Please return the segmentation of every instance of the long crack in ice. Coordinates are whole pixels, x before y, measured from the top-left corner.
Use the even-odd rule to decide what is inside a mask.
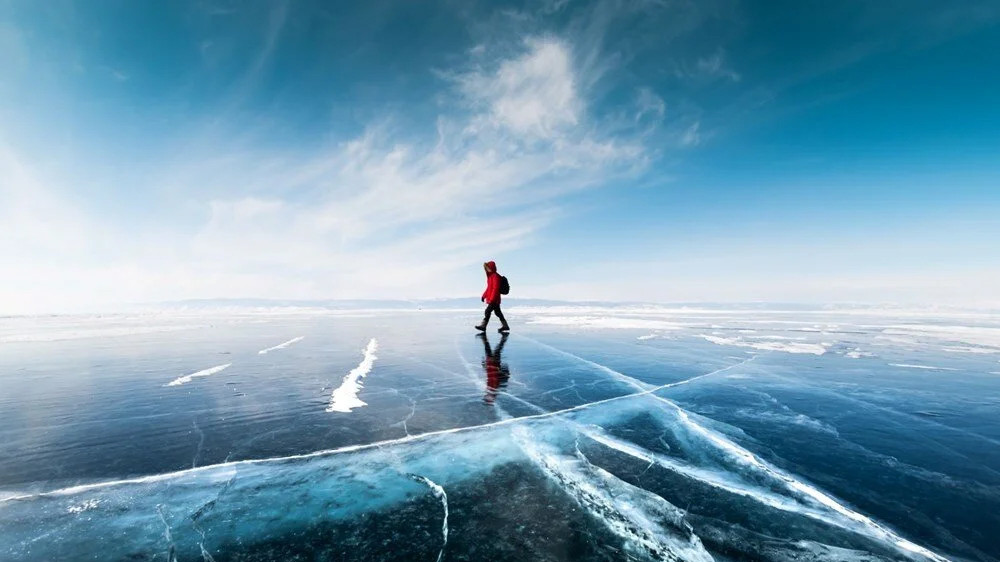
[[[192,460],[192,468],[196,467],[204,445],[205,439],[205,434],[199,427],[196,420],[192,421],[193,428],[197,433],[199,435],[199,439],[194,456]]]
[[[862,514],[850,509],[827,494],[756,457],[753,453],[741,447],[718,433],[707,428],[690,418],[689,413],[671,400],[652,394],[661,387],[655,387],[651,390],[645,390],[637,395],[648,395],[674,409],[684,424],[721,450],[725,451],[744,464],[750,466],[778,479],[790,490],[803,494],[840,515],[858,523],[874,536],[892,544],[905,554],[915,554],[936,562],[949,562],[949,559],[904,538],[885,526]],[[541,345],[590,365],[599,367],[605,372],[639,389],[648,389],[648,384],[602,365],[540,342],[535,342]]]
[[[426,438],[551,418],[612,402],[640,397],[655,399],[675,413],[680,424],[725,455],[729,462],[739,464],[775,481],[791,492],[790,497],[772,492],[761,494],[718,472],[687,465],[612,436],[597,428],[581,431],[582,425],[573,418],[564,421],[596,442],[649,463],[646,469],[655,464],[736,494],[748,495],[774,508],[795,512],[843,527],[850,522],[850,528],[894,545],[909,556],[917,556],[940,562],[949,560],[901,537],[885,526],[847,507],[826,493],[767,463],[719,433],[701,424],[673,401],[656,395],[657,391],[685,384],[738,367],[754,358],[691,378],[657,386],[636,379],[610,368],[540,342],[534,342],[559,354],[581,361],[639,391],[554,411],[547,411],[505,391],[500,392],[541,413],[515,418],[508,417],[498,408],[503,419],[491,423],[435,431],[382,441],[277,458],[244,460],[137,478],[81,485],[48,492],[0,498],[0,502],[70,494],[122,484],[156,482],[203,470],[309,458],[406,443]],[[577,456],[567,455],[533,439],[531,429],[539,426],[513,425],[520,446],[543,472],[568,490],[576,501],[603,520],[608,527],[639,552],[656,553],[677,560],[706,560],[707,553],[676,507],[649,491],[634,487],[594,464],[578,450]],[[334,391],[328,411],[347,411],[366,404],[357,397],[363,379],[374,365],[377,342],[373,337],[365,348],[362,362],[346,376],[340,388]],[[425,477],[411,474],[411,478],[427,485],[443,504],[442,547],[437,560],[442,559],[448,538],[448,502],[443,487]],[[160,504],[156,510],[166,529],[164,535],[170,545],[168,560],[176,557],[171,531]],[[229,364],[186,375],[169,385],[183,384],[198,376],[207,376],[227,368]],[[203,539],[198,545],[205,560],[213,559],[204,546],[204,534],[196,527]],[[343,390],[344,409],[334,409],[338,392]],[[471,376],[474,367],[462,358]],[[202,442],[191,464],[196,465]]]
[[[626,547],[641,557],[679,562],[709,562],[713,560],[678,508],[657,495],[629,484],[591,463],[581,453],[574,457],[560,454],[538,443],[526,427],[516,427],[513,433],[521,448],[543,472],[569,494],[575,501],[594,515],[610,530],[624,540]]]
[[[621,395],[553,411],[518,417],[509,417],[489,423],[438,430],[397,438],[340,447],[293,455],[233,461],[170,472],[125,479],[98,482],[41,492],[0,497],[0,503],[32,499],[42,497],[70,495],[90,490],[127,484],[137,484],[164,481],[188,474],[214,469],[269,463],[274,463],[348,453],[403,444],[439,436],[484,430],[496,427],[551,418],[611,403],[649,395],[657,391],[688,382],[679,381],[659,386],[655,386],[643,391]],[[714,371],[711,374],[737,367],[738,364]]]
[[[415,474],[408,474],[411,478],[428,486],[434,496],[441,501],[443,509],[442,534],[442,545],[436,561],[440,562],[443,558],[444,553],[448,540],[448,528],[449,509],[447,495],[443,487],[426,477]]]
[[[691,419],[687,412],[670,400],[654,395],[657,391],[689,383],[702,378],[727,371],[753,360],[754,358],[688,379],[657,386],[652,386],[609,368],[539,342],[537,343],[559,353],[598,367],[604,372],[641,391],[558,410],[514,418],[509,417],[490,423],[435,431],[372,443],[348,446],[306,454],[266,459],[253,459],[199,467],[176,472],[122,480],[88,484],[46,492],[3,498],[0,502],[28,499],[45,496],[67,495],[93,489],[131,483],[155,482],[206,469],[230,466],[276,462],[352,452],[405,443],[435,436],[452,434],[550,418],[621,400],[649,396],[674,409],[684,425],[743,464],[758,469],[782,482],[786,487],[859,524],[871,534],[895,545],[906,554],[916,554],[936,562],[947,562],[948,559],[903,538],[884,526],[861,514],[851,510],[819,490],[802,482],[759,459],[750,452]],[[566,477],[565,465],[547,461],[545,456],[536,455],[533,460],[548,471],[563,465],[562,477]],[[647,452],[634,449],[629,453],[648,462],[656,460]],[[759,499],[775,507],[791,507],[773,498]],[[648,538],[639,537],[638,543],[648,547]],[[538,407],[512,395],[504,393],[527,405]],[[617,443],[615,448],[621,451],[623,446]],[[528,440],[528,451],[533,446]],[[373,348],[374,339],[368,345]],[[729,490],[738,493],[734,488]]]
[[[162,505],[157,505],[156,509],[159,517],[165,527],[163,535],[168,544],[168,549],[166,554],[167,562],[177,562],[176,553],[176,546],[172,538],[171,527],[163,513]]]

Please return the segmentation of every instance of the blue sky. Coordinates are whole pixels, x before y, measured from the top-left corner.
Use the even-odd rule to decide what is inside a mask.
[[[1000,71],[1000,5],[993,1],[752,2],[720,1],[487,3],[465,2],[13,2],[0,3],[0,239],[0,312],[91,308],[124,303],[213,297],[328,298],[442,297],[477,294],[483,281],[479,263],[495,258],[521,297],[670,301],[886,302],[1000,307]]]

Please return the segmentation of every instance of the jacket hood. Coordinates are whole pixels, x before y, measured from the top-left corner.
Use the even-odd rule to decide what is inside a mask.
[[[495,273],[497,272],[496,265],[494,261],[489,261],[484,263],[484,266],[490,268],[491,272]]]

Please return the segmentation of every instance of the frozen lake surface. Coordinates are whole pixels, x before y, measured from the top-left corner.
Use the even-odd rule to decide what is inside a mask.
[[[994,316],[867,310],[794,311],[637,308],[509,308],[514,333],[473,335],[479,311],[236,311],[0,319],[0,559],[15,561],[88,560],[682,560],[689,561],[1000,560],[1000,320]]]

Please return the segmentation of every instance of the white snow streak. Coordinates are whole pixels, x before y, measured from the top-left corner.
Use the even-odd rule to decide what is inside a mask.
[[[170,382],[165,386],[178,386],[189,382],[195,378],[209,376],[217,373],[231,366],[231,363],[206,369],[180,377]]]
[[[898,363],[889,363],[890,366],[905,368],[917,369],[932,370],[952,371],[956,371],[959,369],[945,367],[941,367],[921,365]]]
[[[258,354],[263,355],[276,350],[283,349],[287,347],[304,339],[305,336],[300,336],[285,342],[269,348],[258,351]]]
[[[373,366],[376,359],[375,353],[377,349],[377,339],[371,338],[364,351],[364,357],[358,366],[345,376],[341,385],[332,392],[330,403],[325,412],[340,412],[347,413],[354,409],[368,405],[357,397],[362,387],[361,379],[369,373]]]

